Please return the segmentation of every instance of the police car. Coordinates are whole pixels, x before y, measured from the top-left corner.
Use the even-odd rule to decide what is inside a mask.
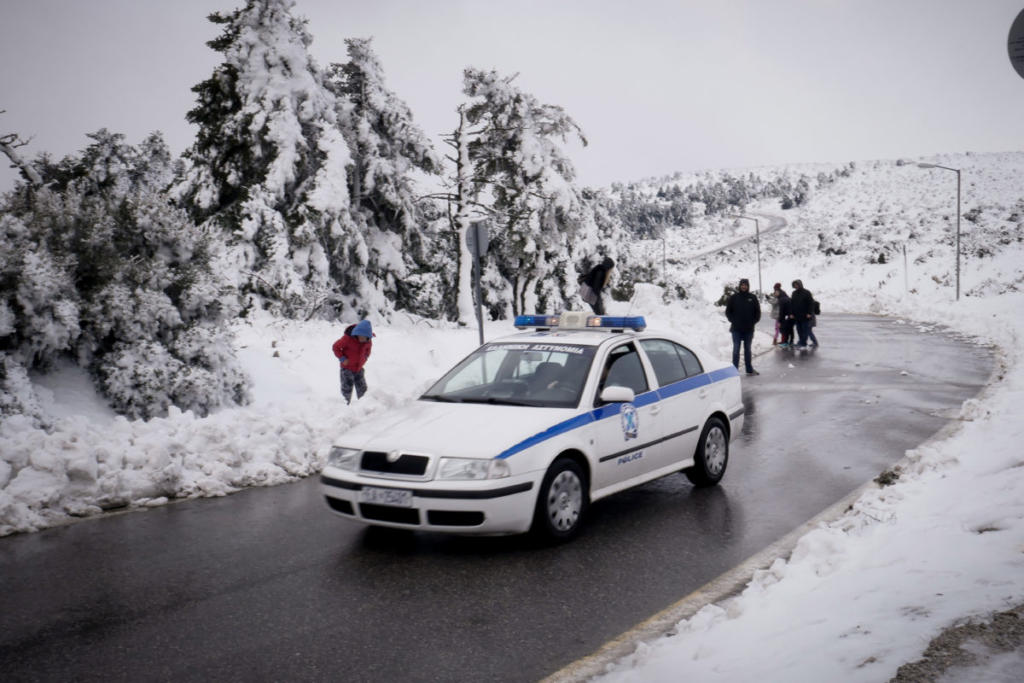
[[[717,485],[727,468],[730,441],[741,430],[744,414],[739,375],[733,366],[713,358],[674,333],[649,332],[642,317],[610,317],[569,311],[558,316],[517,316],[514,326],[526,331],[485,343],[448,372],[412,404],[345,433],[331,449],[320,485],[329,507],[344,517],[363,524],[464,534],[514,534],[531,530],[558,541],[577,533],[590,503],[628,488],[680,471],[696,486]]]

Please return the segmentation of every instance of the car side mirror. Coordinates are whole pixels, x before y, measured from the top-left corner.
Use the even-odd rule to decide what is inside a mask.
[[[612,385],[604,388],[600,395],[601,402],[610,403],[632,403],[635,399],[635,394],[633,390],[627,387]]]

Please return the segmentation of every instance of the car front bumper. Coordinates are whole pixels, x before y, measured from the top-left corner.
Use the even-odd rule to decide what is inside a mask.
[[[537,484],[532,477],[524,476],[476,481],[437,481],[417,482],[369,477],[329,467],[321,473],[321,489],[330,508],[341,516],[363,524],[408,529],[418,529],[466,535],[496,535],[522,533],[528,531],[532,523]],[[364,502],[361,493],[365,487],[412,491],[411,507]]]

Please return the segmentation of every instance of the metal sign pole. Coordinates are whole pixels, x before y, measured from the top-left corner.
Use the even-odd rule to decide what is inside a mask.
[[[757,256],[758,278],[758,300],[761,302],[763,295],[761,268],[760,234],[759,229],[759,223],[757,219],[753,219],[755,223],[756,238]]]
[[[481,270],[480,257],[486,252],[489,242],[489,236],[486,221],[476,221],[469,226],[466,232],[467,247],[473,256],[474,286],[476,297],[476,315],[478,324],[480,344],[484,343],[481,283]]]
[[[482,308],[481,301],[482,297],[481,290],[481,272],[480,257],[478,253],[474,251],[474,274],[476,301],[476,315],[478,324],[479,336],[479,342],[482,346],[484,342]]]

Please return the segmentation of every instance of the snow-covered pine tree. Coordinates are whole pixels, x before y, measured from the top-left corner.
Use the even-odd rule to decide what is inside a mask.
[[[796,206],[800,206],[810,200],[812,191],[811,188],[811,184],[807,176],[802,173],[794,189],[794,193],[793,200]]]
[[[495,72],[469,68],[464,71],[464,92],[471,100],[465,110],[466,119],[471,128],[467,152],[474,167],[474,181],[485,183],[493,211],[491,244],[487,258],[505,283],[512,314],[535,310],[558,310],[575,289],[576,279],[571,257],[572,247],[584,217],[579,193],[574,184],[575,170],[560,145],[575,133],[585,146],[586,141],[575,121],[559,107],[540,103],[536,98],[514,86],[511,78],[505,78]]]
[[[437,233],[433,227],[437,222],[429,220],[432,206],[417,197],[413,174],[438,175],[441,163],[427,137],[415,123],[407,105],[386,87],[383,68],[368,39],[347,39],[349,62],[330,65],[325,83],[337,98],[337,119],[352,155],[352,167],[348,176],[353,218],[365,234],[368,247],[367,262],[361,263],[370,279],[397,308],[438,316],[442,313],[442,292],[452,280],[454,262],[446,236]]]
[[[258,304],[289,316],[304,317],[355,308],[362,313],[388,305],[367,280],[361,266],[368,261],[368,246],[352,221],[346,171],[351,162],[349,149],[338,126],[335,97],[324,87],[322,74],[307,50],[312,41],[304,19],[293,16],[294,0],[249,0],[244,7],[229,14],[211,13],[209,20],[224,27],[221,35],[207,44],[224,57],[210,78],[193,87],[198,102],[186,117],[199,128],[195,143],[184,153],[189,167],[175,192],[197,222],[215,226],[228,236],[230,269],[240,274],[239,290],[250,297],[245,305]]]
[[[462,104],[457,109],[459,123],[450,135],[445,136],[444,141],[451,149],[451,153],[444,158],[451,163],[451,171],[442,182],[443,190],[431,197],[445,201],[450,250],[454,258],[457,275],[454,279],[454,299],[446,309],[460,324],[469,325],[475,316],[472,273],[473,259],[466,242],[466,233],[474,219],[490,215],[491,209],[480,203],[479,197],[483,182],[477,182],[469,155],[469,133],[465,113],[466,105]]]
[[[41,368],[62,354],[91,369],[115,409],[131,418],[164,415],[171,404],[204,415],[217,406],[245,401],[249,383],[235,360],[222,323],[227,313],[220,305],[226,290],[210,273],[208,242],[181,209],[174,207],[164,189],[173,177],[171,156],[159,133],[152,135],[137,148],[124,143],[123,136],[102,130],[89,136],[94,142],[79,155],[67,157],[58,164],[35,163],[43,184],[30,193],[17,190],[7,195],[2,222],[5,240],[12,246],[0,263],[0,310],[0,348],[24,368]]]

